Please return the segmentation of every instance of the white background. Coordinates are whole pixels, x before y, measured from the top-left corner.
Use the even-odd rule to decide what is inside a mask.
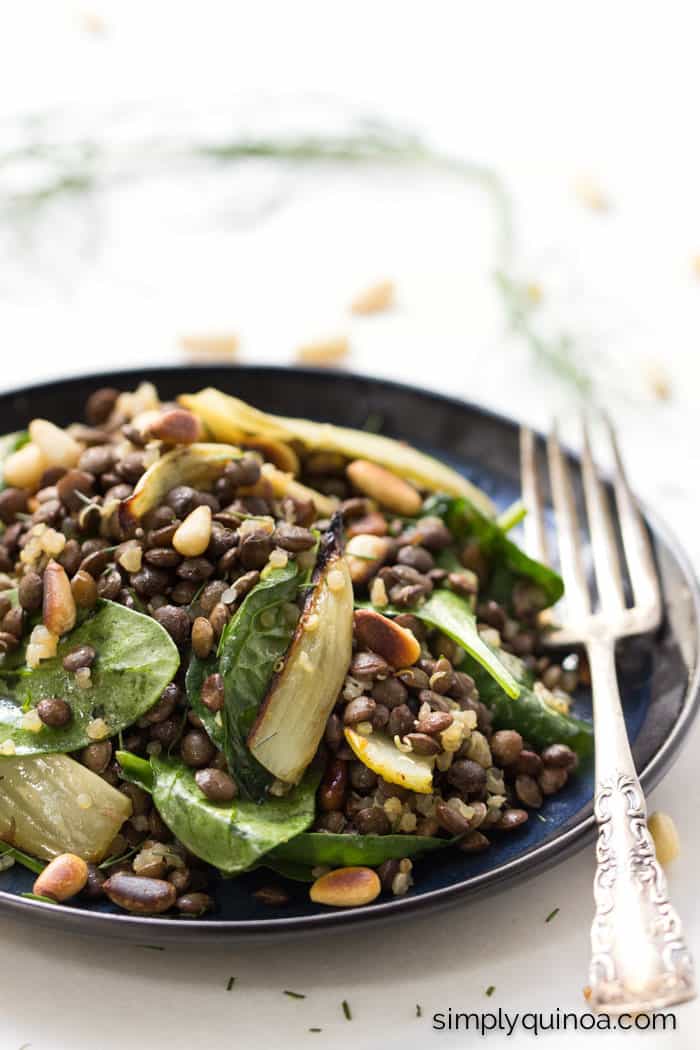
[[[12,143],[19,115],[52,110],[63,134],[83,126],[160,131],[166,121],[192,128],[279,129],[341,126],[353,113],[379,116],[416,131],[435,147],[496,169],[515,201],[516,270],[542,288],[541,330],[569,330],[620,426],[636,485],[671,524],[699,565],[696,420],[700,379],[700,281],[692,265],[700,250],[697,17],[691,5],[674,4],[278,3],[5,3],[0,3],[0,150]],[[493,219],[483,193],[453,180],[395,171],[284,174],[258,165],[233,173],[199,173],[185,181],[173,171],[98,197],[88,208],[50,210],[28,246],[0,219],[0,381],[6,388],[34,379],[109,366],[182,360],[177,340],[186,332],[235,331],[241,338],[241,360],[290,361],[298,344],[329,334],[350,336],[353,368],[435,386],[545,426],[552,414],[571,416],[572,394],[537,365],[523,342],[509,335],[491,277],[495,257]],[[157,952],[47,933],[0,919],[0,1050],[110,1050],[132,1043],[158,1050],[187,1050],[195,1046],[465,1047],[468,1038],[431,1032],[431,1014],[440,1010],[583,1010],[594,859],[588,850],[528,885],[489,900],[378,930],[276,946]],[[697,954],[700,927],[695,876],[700,860],[696,832],[698,732],[650,802],[675,816],[684,850],[670,875],[672,893]],[[681,1009],[676,1036],[565,1036],[572,1045],[695,1046],[700,1010],[695,1004]],[[363,286],[385,276],[397,282],[398,308],[383,317],[350,322],[345,305]],[[37,171],[0,170],[0,206],[31,183]],[[587,177],[611,203],[603,214],[585,206],[574,186]],[[655,399],[648,374],[664,373],[674,394],[667,402]],[[340,1012],[343,998],[353,1006],[352,1024]],[[527,1045],[534,1037],[520,1032],[509,1045]],[[283,996],[284,987],[307,994],[305,1001]],[[505,1037],[492,1034],[487,1045],[506,1045]]]

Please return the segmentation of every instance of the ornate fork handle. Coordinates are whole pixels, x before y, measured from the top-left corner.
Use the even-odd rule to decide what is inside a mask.
[[[596,770],[595,813],[598,825],[597,864],[594,887],[596,911],[591,930],[592,956],[590,971],[591,1005],[596,1010],[612,1014],[644,1012],[682,1002],[695,996],[693,962],[685,941],[679,917],[669,901],[665,876],[656,858],[654,843],[648,830],[644,796],[637,777],[626,732],[619,695],[612,638],[602,636],[589,641],[587,646],[590,659],[596,729]]]

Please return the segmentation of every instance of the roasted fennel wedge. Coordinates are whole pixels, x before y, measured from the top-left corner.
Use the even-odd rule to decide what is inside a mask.
[[[489,497],[461,475],[436,459],[394,439],[365,431],[302,419],[277,416],[263,412],[234,397],[212,388],[207,388],[197,393],[180,395],[179,402],[200,418],[216,440],[245,443],[246,437],[265,437],[289,442],[300,441],[307,450],[323,450],[336,452],[353,459],[364,458],[381,465],[428,491],[466,497],[486,515],[493,516],[494,509]]]
[[[241,450],[229,444],[207,443],[194,443],[187,446],[178,447],[164,454],[151,465],[140,478],[131,495],[119,505],[119,515],[122,526],[128,528],[150,510],[162,503],[169,491],[179,485],[189,485],[196,488],[208,487],[223,471],[227,463],[242,456]]]
[[[63,754],[0,758],[0,839],[32,855],[48,860],[62,853],[71,852],[92,863],[103,859],[123,823],[131,814],[131,800],[84,766]]]
[[[312,760],[323,735],[327,720],[342,686],[352,655],[353,607],[353,590],[348,568],[341,550],[341,520],[337,515],[322,538],[312,583],[282,668],[274,675],[247,740],[250,751],[260,764],[285,783],[297,783]]]

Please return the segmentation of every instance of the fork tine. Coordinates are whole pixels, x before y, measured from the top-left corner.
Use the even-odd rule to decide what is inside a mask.
[[[593,458],[588,424],[585,418],[582,422],[583,436],[582,473],[587,515],[591,537],[591,544],[601,609],[608,612],[619,612],[625,608],[625,601],[620,564],[607,494],[602,485]]]
[[[544,519],[544,508],[539,477],[537,468],[535,435],[529,427],[522,426],[520,432],[521,487],[523,500],[528,512],[523,522],[526,549],[530,555],[545,564],[549,564]]]
[[[591,610],[590,597],[581,559],[579,524],[569,470],[559,442],[556,423],[548,436],[547,444],[552,494],[557,528],[561,568],[565,584],[567,609],[575,616],[588,616]]]
[[[647,531],[635,498],[630,488],[623,463],[615,430],[607,413],[604,418],[614,456],[614,486],[623,542],[623,547],[635,600],[635,604],[650,611],[650,619],[658,619],[661,614],[661,597],[657,573],[652,550]]]

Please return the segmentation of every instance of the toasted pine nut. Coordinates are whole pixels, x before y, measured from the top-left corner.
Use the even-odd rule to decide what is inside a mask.
[[[338,337],[315,341],[301,346],[297,350],[295,355],[297,360],[303,363],[315,365],[322,365],[331,364],[343,359],[349,354],[349,340],[343,336]]]
[[[351,304],[351,312],[355,314],[364,315],[383,311],[388,309],[394,304],[394,285],[392,281],[385,280],[368,288],[357,296]]]
[[[38,446],[48,466],[58,466],[68,468],[75,467],[82,451],[82,446],[68,433],[46,419],[35,419],[30,423],[29,430],[31,441]]]
[[[392,620],[373,610],[361,609],[354,612],[355,635],[362,647],[369,649],[381,656],[395,668],[409,667],[417,661],[420,655],[420,644],[410,630],[397,624]]]
[[[48,465],[39,446],[31,442],[15,452],[10,454],[5,461],[3,469],[4,482],[9,486],[21,489],[36,490],[40,482],[41,476]]]
[[[79,893],[86,885],[88,878],[88,868],[86,862],[77,855],[70,853],[64,853],[54,858],[41,873],[34,882],[33,891],[37,895],[50,897],[57,901],[65,901]]]
[[[176,551],[186,557],[197,557],[203,554],[209,545],[211,535],[212,517],[211,508],[205,504],[192,510],[178,528],[173,537],[172,544]]]
[[[346,472],[353,485],[362,492],[376,500],[379,504],[401,515],[411,516],[418,514],[422,505],[421,496],[410,484],[387,469],[367,460],[355,460],[348,465]]]
[[[381,891],[381,884],[377,873],[370,868],[357,866],[335,869],[323,875],[314,882],[310,888],[310,897],[313,902],[335,907],[350,907],[366,905],[376,899]]]
[[[664,867],[678,857],[680,853],[680,841],[677,829],[673,818],[669,815],[658,810],[649,817],[648,826],[656,848],[657,859]]]
[[[44,579],[42,619],[45,627],[52,635],[60,636],[71,630],[75,626],[76,618],[76,605],[70,582],[64,568],[58,562],[51,560],[45,569]]]
[[[580,202],[591,210],[599,212],[605,212],[610,210],[611,204],[610,199],[601,187],[593,181],[590,177],[582,176],[577,179],[574,184],[574,190]]]
[[[234,356],[238,350],[239,342],[237,335],[222,333],[210,333],[208,334],[192,334],[181,337],[180,342],[182,349],[189,355],[195,356],[230,357]]]
[[[346,546],[346,559],[353,584],[364,584],[374,577],[385,561],[391,545],[389,540],[385,537],[371,534],[356,534],[349,539]]]

